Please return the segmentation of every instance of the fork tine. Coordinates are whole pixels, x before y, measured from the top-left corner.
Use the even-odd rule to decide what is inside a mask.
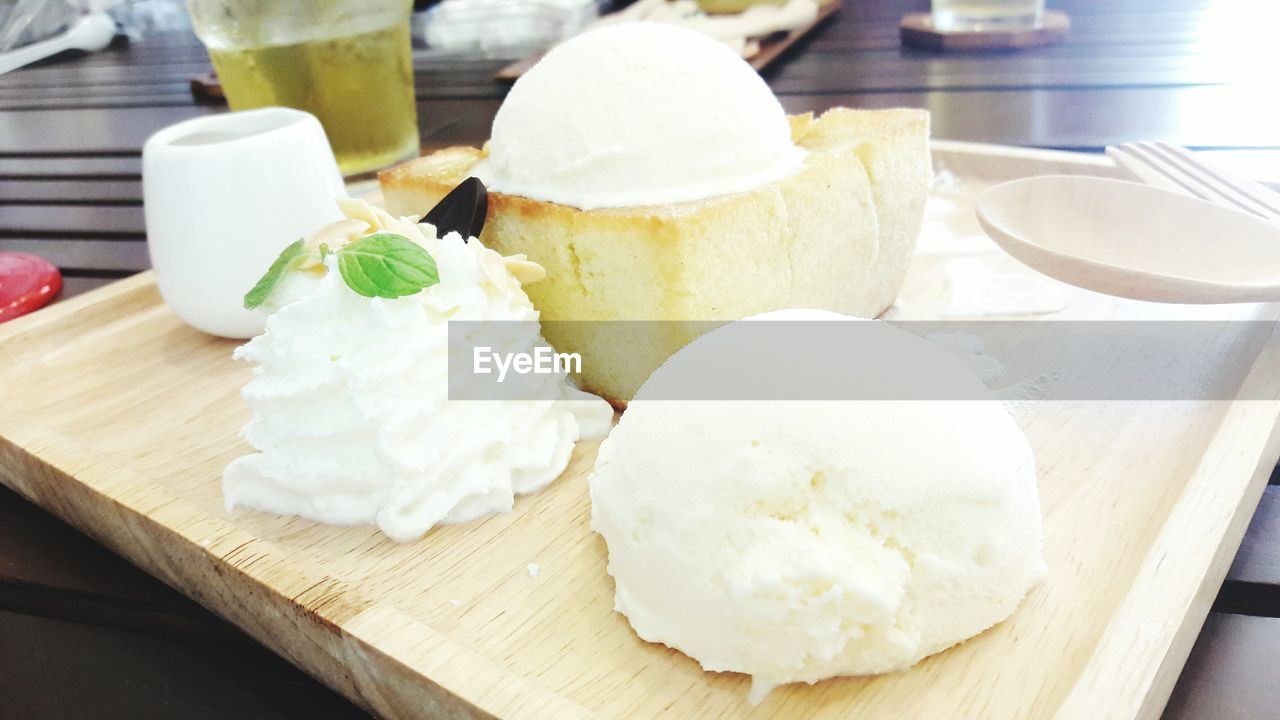
[[[1205,175],[1236,192],[1276,216],[1280,216],[1280,194],[1253,181],[1232,176],[1220,170],[1186,148],[1179,146],[1157,141],[1154,145],[1192,165]]]
[[[1151,142],[1134,143],[1134,147],[1154,162],[1158,162],[1170,172],[1178,174],[1183,179],[1212,194],[1211,200],[1227,203],[1239,209],[1265,219],[1271,219],[1271,213],[1250,202],[1221,183],[1215,183],[1212,178],[1201,172],[1198,167],[1189,163],[1178,154],[1157,143]]]
[[[1135,144],[1125,144],[1118,146],[1109,146],[1106,151],[1116,162],[1135,175],[1144,183],[1191,195],[1210,202],[1219,202],[1221,198],[1198,183],[1188,182],[1183,174],[1173,172],[1157,159],[1149,157],[1149,153]]]

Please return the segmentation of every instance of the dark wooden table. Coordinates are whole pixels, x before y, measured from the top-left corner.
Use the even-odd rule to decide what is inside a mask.
[[[940,54],[899,47],[896,23],[902,11],[927,8],[927,2],[845,0],[844,13],[766,75],[788,111],[819,110],[838,104],[862,107],[917,106],[932,110],[935,137],[1092,151],[1112,143],[1153,137],[1200,148],[1280,148],[1280,70],[1268,0],[1248,6],[1199,0],[1081,0],[1049,4],[1070,12],[1074,25],[1070,41],[1055,47],[1014,53]],[[192,603],[10,492],[0,487],[0,718],[182,717],[187,718],[359,717],[360,711]],[[88,57],[62,58],[0,77],[0,250],[29,251],[53,260],[66,274],[66,294],[79,293],[147,267],[140,182],[140,149],[148,134],[172,122],[226,108],[195,104],[188,88],[191,77],[211,70],[205,52],[191,35],[157,36]],[[1280,490],[1273,479],[1165,713],[1170,718],[1279,718],[1280,710]],[[506,87],[490,79],[499,62],[435,64],[419,59],[417,81],[422,142],[428,147],[483,141]],[[1,380],[20,383],[20,369]]]

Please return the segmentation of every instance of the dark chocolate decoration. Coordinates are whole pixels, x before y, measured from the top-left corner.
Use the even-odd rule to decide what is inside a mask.
[[[443,237],[450,232],[458,232],[464,242],[471,237],[478,237],[484,226],[487,213],[487,190],[482,182],[476,177],[469,177],[452,190],[433,208],[422,218],[421,222],[428,222],[436,228],[437,237]]]

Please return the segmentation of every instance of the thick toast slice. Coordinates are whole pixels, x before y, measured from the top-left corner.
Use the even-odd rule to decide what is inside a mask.
[[[491,193],[487,222],[480,241],[503,254],[523,253],[547,269],[547,278],[525,288],[542,317],[544,337],[559,351],[581,354],[583,386],[622,407],[655,367],[708,326],[704,323],[613,323],[597,321],[727,321],[779,308],[810,307],[865,317],[875,317],[891,306],[903,282],[919,230],[931,174],[927,112],[915,110],[862,111],[836,107],[816,119],[808,114],[791,117],[793,140],[808,151],[805,168],[793,176],[749,192],[662,206],[584,210],[522,197]],[[387,210],[396,215],[422,215],[468,175],[484,150],[455,146],[403,164],[379,174]]]

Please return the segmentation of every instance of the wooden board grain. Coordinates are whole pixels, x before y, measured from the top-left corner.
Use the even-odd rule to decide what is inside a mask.
[[[747,704],[745,677],[704,673],[688,657],[639,640],[613,608],[603,542],[590,531],[586,478],[597,443],[583,444],[563,477],[545,491],[518,501],[514,512],[459,526],[440,527],[418,542],[397,546],[369,528],[338,528],[222,506],[219,477],[228,460],[248,450],[236,433],[249,415],[237,394],[251,370],[229,360],[235,343],[204,336],[182,325],[161,302],[150,274],[142,274],[0,326],[0,373],[13,380],[0,387],[0,480],[215,611],[361,705],[387,717],[651,717],[925,718],[1156,717],[1170,692],[1280,451],[1275,431],[1280,404],[1280,342],[1274,332],[1245,382],[1250,402],[1035,402],[1021,405],[1016,416],[1037,452],[1050,574],[1009,621],[904,673],[782,688],[755,709]],[[938,166],[977,185],[1037,172],[1112,173],[1104,159],[937,142]],[[1151,305],[1075,291],[1061,317],[1111,319],[1252,319],[1274,324],[1280,313],[1274,305],[1197,308]],[[945,256],[920,256],[894,315],[904,319],[935,316],[946,295]],[[1003,272],[1028,272],[997,252],[982,259]]]

